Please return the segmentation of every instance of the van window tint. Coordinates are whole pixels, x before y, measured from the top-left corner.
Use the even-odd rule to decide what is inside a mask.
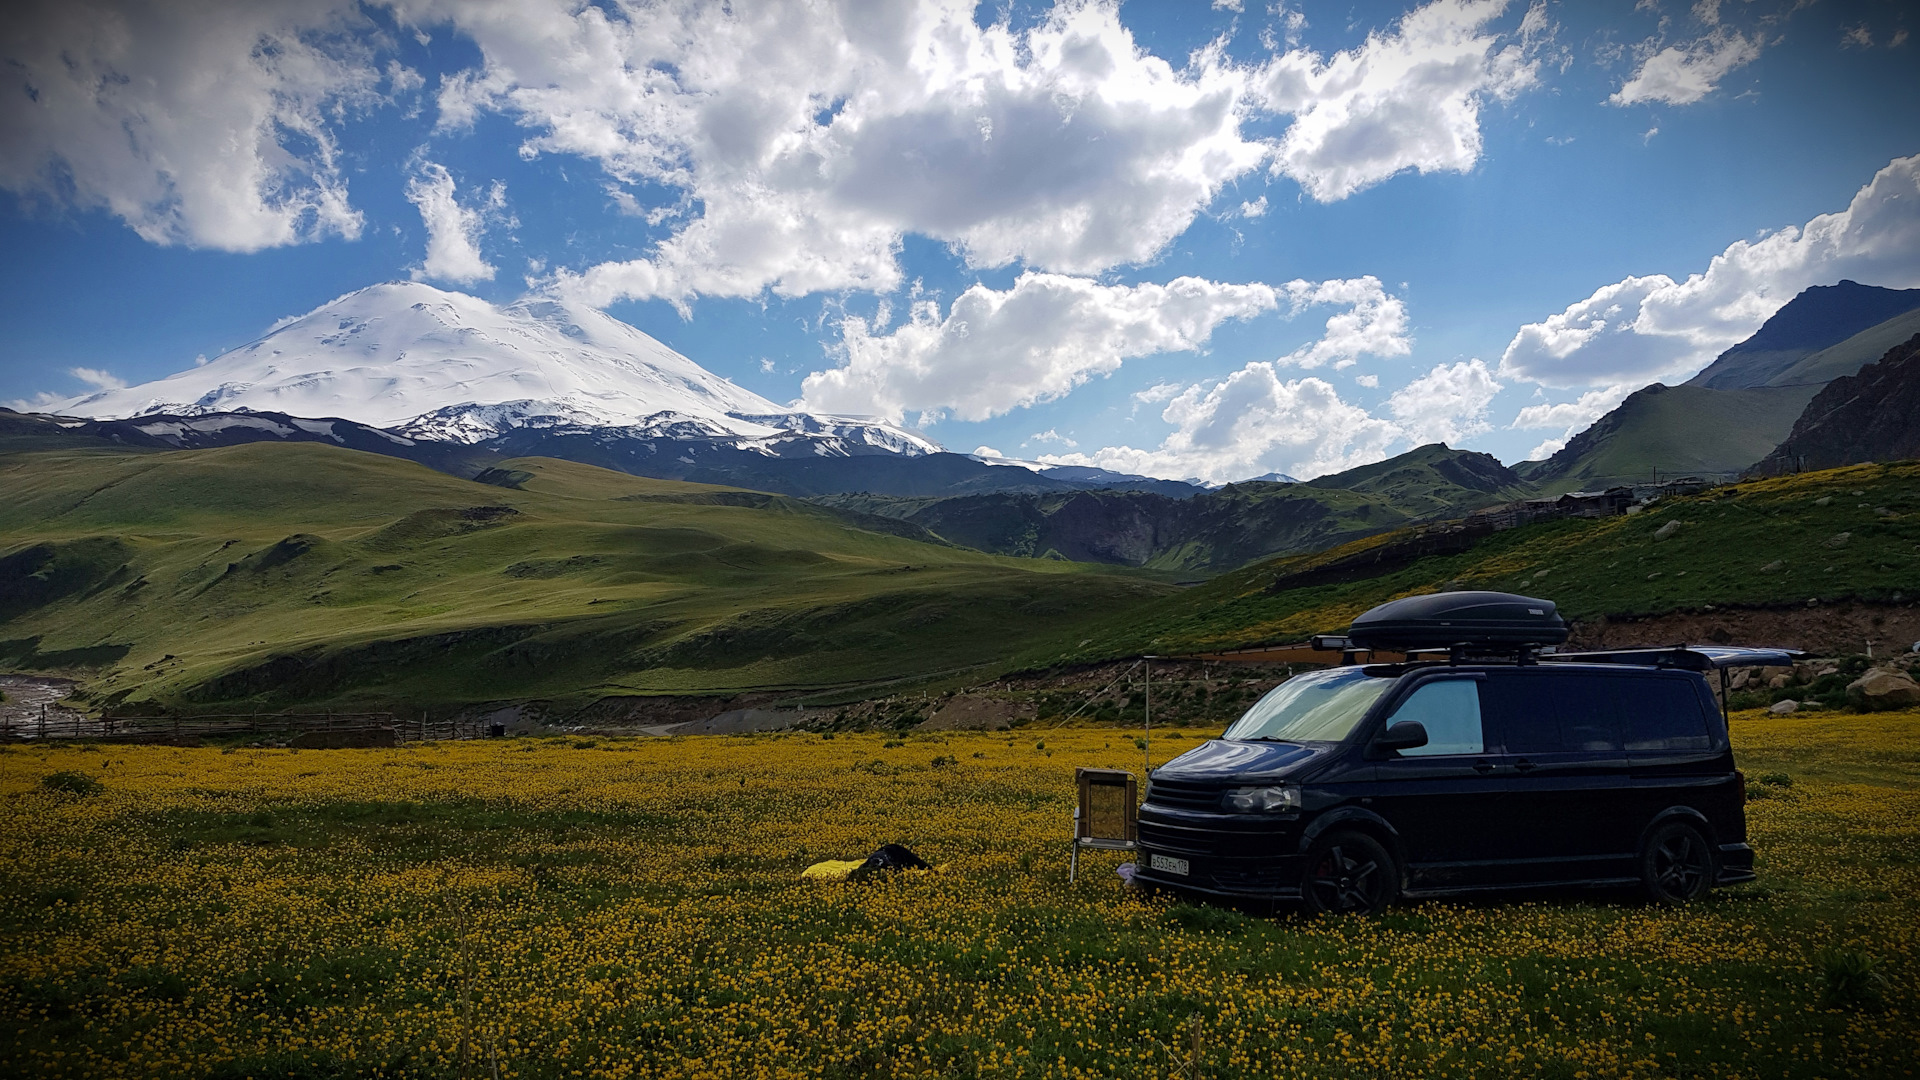
[[[1619,751],[1622,746],[1619,692],[1622,684],[1618,678],[1598,675],[1578,675],[1565,679],[1566,687],[1556,695],[1562,742],[1569,751]]]
[[[1486,710],[1497,725],[1508,753],[1604,752],[1621,750],[1617,679],[1610,676],[1533,671],[1495,672],[1482,689]]]
[[[1425,728],[1430,739],[1425,746],[1398,751],[1403,757],[1484,753],[1484,743],[1478,681],[1454,679],[1425,684],[1399,705],[1388,724],[1406,721],[1419,721]]]
[[[1540,677],[1534,673],[1500,672],[1490,677],[1481,689],[1486,714],[1493,718],[1502,734],[1507,752],[1516,754],[1553,752],[1563,749],[1552,686],[1560,680]]]
[[[1705,711],[1693,685],[1681,678],[1645,678],[1632,680],[1624,686],[1627,727],[1626,750],[1646,752],[1706,750],[1709,746]]]

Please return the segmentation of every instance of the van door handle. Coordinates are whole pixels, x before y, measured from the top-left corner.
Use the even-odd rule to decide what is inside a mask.
[[[1535,763],[1523,758],[1515,762],[1514,767],[1517,771],[1524,772],[1529,771],[1535,768]]]
[[[1473,767],[1475,771],[1483,774],[1491,772],[1495,767],[1492,763],[1485,760],[1479,760],[1474,763]]]

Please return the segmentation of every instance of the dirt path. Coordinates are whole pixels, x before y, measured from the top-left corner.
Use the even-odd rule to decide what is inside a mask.
[[[0,738],[13,737],[33,738],[42,735],[90,733],[99,727],[98,723],[77,710],[59,703],[73,692],[75,684],[72,680],[30,676],[0,675],[0,694],[4,694],[4,701],[0,701]]]

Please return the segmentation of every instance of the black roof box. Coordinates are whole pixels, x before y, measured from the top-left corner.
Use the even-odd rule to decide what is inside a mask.
[[[1404,651],[1419,648],[1444,648],[1456,645],[1505,648],[1526,645],[1556,645],[1565,641],[1569,633],[1553,602],[1508,593],[1477,591],[1460,591],[1409,597],[1379,605],[1354,620],[1347,636],[1353,646],[1365,649]]]

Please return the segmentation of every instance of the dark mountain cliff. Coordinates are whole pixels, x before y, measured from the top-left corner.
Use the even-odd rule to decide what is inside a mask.
[[[1920,333],[1857,373],[1830,381],[1808,405],[1785,441],[1752,469],[1756,474],[1771,475],[1833,468],[1846,465],[1920,458]]]

